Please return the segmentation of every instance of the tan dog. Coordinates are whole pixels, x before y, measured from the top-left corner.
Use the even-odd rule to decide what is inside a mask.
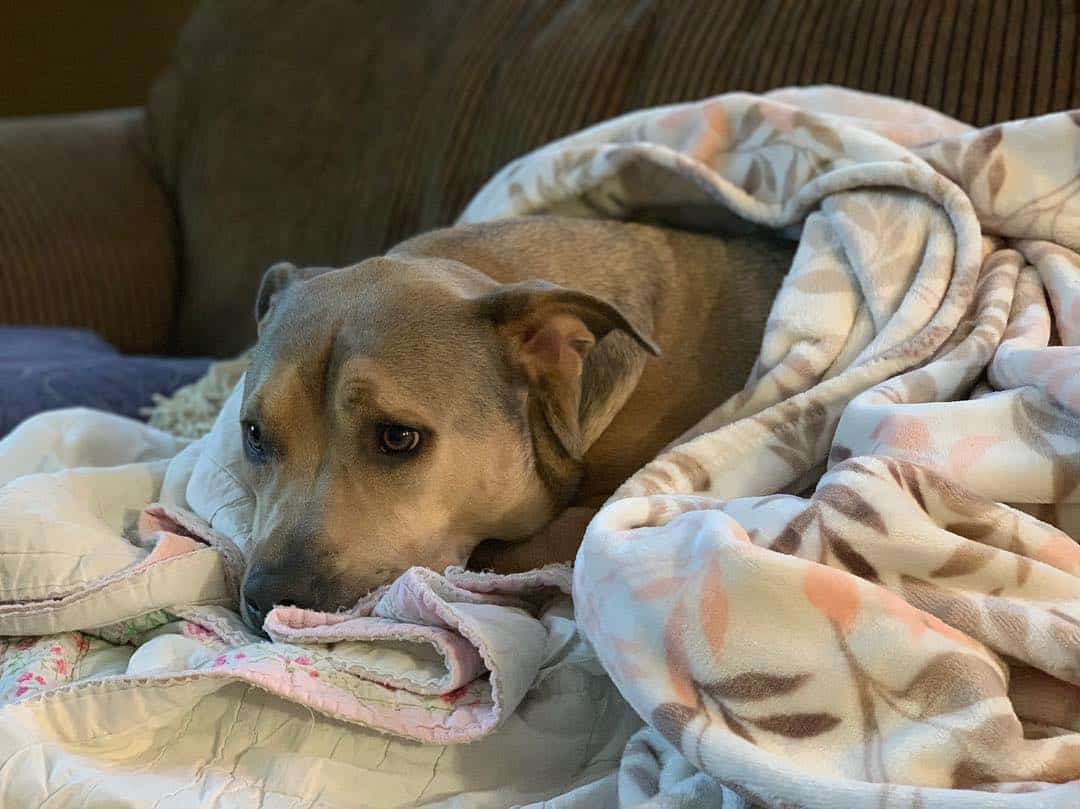
[[[507,571],[573,558],[587,519],[622,481],[744,384],[753,363],[772,301],[794,249],[760,237],[718,238],[641,225],[589,220],[540,217],[441,230],[412,238],[383,256],[338,271],[277,265],[265,275],[256,304],[260,335],[245,382],[241,428],[256,493],[254,544],[243,586],[245,618],[257,628],[273,604],[290,603],[326,611],[350,606],[362,595],[414,565],[439,569],[466,562],[484,540],[471,563]]]

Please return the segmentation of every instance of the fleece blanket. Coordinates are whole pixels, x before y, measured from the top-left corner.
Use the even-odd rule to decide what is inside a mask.
[[[622,693],[649,725],[628,749],[619,792],[624,805],[711,787],[713,805],[805,807],[1080,807],[1080,521],[1080,113],[1064,113],[975,130],[912,105],[822,87],[757,96],[737,95],[631,115],[561,141],[510,166],[475,198],[463,219],[542,211],[583,211],[612,217],[648,212],[719,226],[722,212],[799,237],[799,250],[769,319],[758,363],[745,389],[626,483],[590,525],[573,574],[578,621]]]
[[[250,523],[251,496],[237,444],[235,392],[209,434],[190,443],[128,420],[66,410],[31,419],[0,446],[0,752],[0,791],[12,806],[468,806],[1071,807],[1080,804],[1080,618],[1076,505],[1080,468],[1080,255],[1080,116],[1063,114],[976,130],[911,104],[826,87],[738,95],[628,115],[550,145],[509,165],[478,194],[461,217],[466,222],[530,213],[653,218],[700,228],[770,228],[800,245],[774,307],[756,367],[745,389],[627,482],[591,524],[572,573],[561,566],[514,577],[414,570],[343,615],[276,609],[268,620],[273,644],[251,637],[232,611]]]

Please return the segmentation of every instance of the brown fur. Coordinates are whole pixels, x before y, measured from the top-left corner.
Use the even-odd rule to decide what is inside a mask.
[[[242,421],[258,424],[267,454],[253,469],[257,500],[252,554],[243,590],[255,623],[272,603],[291,602],[325,610],[349,606],[367,591],[415,564],[439,569],[468,560],[507,571],[572,558],[588,516],[623,480],[743,385],[756,355],[768,311],[793,249],[760,237],[718,238],[616,222],[539,217],[441,230],[406,241],[385,255],[342,270],[300,270],[284,264],[268,270],[259,298],[260,337],[245,384]],[[399,456],[379,451],[378,435],[383,423],[421,427],[425,438],[415,453]]]

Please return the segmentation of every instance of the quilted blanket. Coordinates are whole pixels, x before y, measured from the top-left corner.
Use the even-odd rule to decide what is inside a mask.
[[[627,116],[547,147],[509,167],[475,198],[463,219],[546,211],[622,216],[643,212],[719,226],[721,212],[799,237],[798,253],[770,316],[758,362],[747,387],[623,485],[590,526],[573,574],[578,621],[622,693],[649,725],[628,749],[619,784],[622,804],[711,789],[711,805],[853,808],[1080,807],[1080,519],[1080,113],[1064,113],[975,130],[909,104],[824,87],[754,96],[735,95]]]
[[[469,203],[462,222],[536,213],[651,218],[703,229],[769,228],[800,245],[773,309],[757,364],[745,388],[623,485],[589,527],[576,563],[513,577],[415,569],[346,613],[330,615],[279,607],[268,619],[273,643],[251,636],[233,613],[253,502],[237,444],[235,391],[207,436],[189,442],[126,419],[83,411],[58,411],[31,419],[0,443],[0,788],[5,806],[160,807],[671,807],[684,806],[927,809],[931,807],[1076,807],[1080,791],[1080,510],[1080,115],[1064,113],[977,130],[912,104],[830,88],[805,88],[755,96],[738,94],[628,115],[556,142],[507,166]]]
[[[234,612],[254,502],[236,441],[240,394],[236,389],[207,437],[190,443],[129,419],[85,410],[61,410],[33,417],[0,443],[0,549],[0,807],[267,807],[526,806],[558,797],[567,808],[607,803],[617,788],[612,763],[642,722],[619,695],[574,623],[566,565],[511,577],[416,568],[346,612],[331,615],[281,607],[267,618],[271,643],[249,631]]]

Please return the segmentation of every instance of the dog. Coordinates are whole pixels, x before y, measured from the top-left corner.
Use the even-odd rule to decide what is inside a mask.
[[[442,229],[411,238],[385,254],[342,269],[300,268],[284,262],[266,270],[257,297],[258,338],[244,383],[240,428],[256,502],[251,549],[242,588],[242,614],[258,630],[271,606],[290,604],[328,612],[353,606],[363,595],[415,565],[440,571],[453,564],[510,572],[573,559],[589,518],[627,477],[744,385],[754,362],[770,308],[795,248],[768,236],[715,237],[638,223],[539,216]]]

